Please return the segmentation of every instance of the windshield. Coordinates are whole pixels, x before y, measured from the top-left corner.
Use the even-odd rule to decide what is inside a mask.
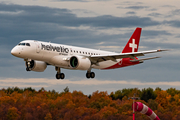
[[[30,43],[20,43],[17,45],[22,46],[30,46]]]

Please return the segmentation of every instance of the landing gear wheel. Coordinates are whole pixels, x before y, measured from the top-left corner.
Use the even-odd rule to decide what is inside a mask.
[[[87,71],[86,76],[89,80],[89,78],[94,78],[95,77],[95,73],[93,72],[88,72]]]
[[[27,66],[26,71],[30,71],[32,70],[28,67]]]
[[[57,73],[56,75],[56,79],[60,79],[61,75],[60,77],[60,74]]]
[[[57,73],[56,75],[56,79],[64,79],[65,78],[65,74],[63,73],[59,73],[61,74]]]
[[[24,61],[27,61],[25,63],[26,67],[26,71],[31,71],[33,68],[35,64],[34,60],[28,59]]]
[[[87,72],[86,75],[87,78],[89,79],[91,77],[90,73]]]
[[[65,78],[65,74],[63,73],[61,73],[61,71],[60,67],[55,67],[56,72],[57,70],[56,79],[64,79]]]
[[[65,74],[63,73],[61,73],[60,76],[61,79],[64,79],[65,78]]]
[[[93,72],[91,72],[90,75],[91,78],[94,78],[95,77],[95,73]]]

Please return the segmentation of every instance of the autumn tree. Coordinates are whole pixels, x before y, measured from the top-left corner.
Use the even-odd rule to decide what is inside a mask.
[[[122,98],[126,96],[127,97],[134,96],[132,95],[138,91],[135,87],[135,89],[130,88],[132,89],[126,89],[118,90],[114,93],[111,93],[110,96],[113,100],[117,100],[118,99],[122,100]],[[133,91],[134,91],[134,92],[133,93]]]
[[[11,108],[9,108],[7,115],[8,120],[18,120],[19,116],[17,108],[13,107]]]
[[[153,99],[152,100],[156,99],[156,96],[158,95],[155,94],[153,89],[151,88],[144,89],[146,88],[142,89],[142,91],[140,95],[140,99],[146,101],[144,102],[148,102],[149,99]]]
[[[112,100],[108,95],[107,92],[101,92],[97,91],[93,93],[90,99],[90,106],[88,107],[94,108],[100,110],[106,106],[108,106],[108,104],[110,104]]]
[[[157,92],[156,102],[157,101],[162,107],[166,108],[166,107],[169,103],[169,101],[171,97],[171,95],[170,95],[165,91],[164,90]]]
[[[156,100],[149,99],[148,101],[148,105],[150,106],[147,106],[153,110],[157,110],[158,106],[158,102],[154,101]]]
[[[44,119],[47,120],[52,120],[52,116],[51,113],[47,113]]]
[[[134,101],[128,99],[128,97],[132,97],[135,92],[137,97],[140,96],[143,100],[136,100],[143,103],[150,107],[162,120],[178,120],[180,117],[180,95],[179,90],[173,89],[175,88],[170,88],[166,90],[161,90],[161,88],[157,88],[154,90],[150,88],[140,90],[136,88],[133,88],[118,90],[116,92],[112,92],[110,95],[106,92],[101,92],[97,91],[92,94],[88,96],[81,91],[76,91],[70,92],[68,87],[65,88],[63,92],[59,93],[54,90],[50,91],[46,91],[45,88],[41,88],[38,92],[34,89],[30,87],[22,89],[17,87],[9,88],[0,90],[0,120],[37,120],[41,119],[48,120],[110,120],[114,119],[121,120],[132,120],[132,102]],[[136,119],[150,120],[147,116],[140,113],[136,111]]]

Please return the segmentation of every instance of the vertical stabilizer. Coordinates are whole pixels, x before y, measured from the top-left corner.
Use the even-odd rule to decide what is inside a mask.
[[[138,50],[139,44],[141,33],[142,28],[138,28],[138,26],[132,35],[128,42],[124,48],[122,52],[123,53],[137,52]]]

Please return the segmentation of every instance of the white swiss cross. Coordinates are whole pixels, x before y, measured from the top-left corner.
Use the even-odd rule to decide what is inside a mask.
[[[132,49],[132,51],[133,53],[136,47],[137,50],[137,44],[135,44],[135,39],[132,39],[133,43],[129,43],[129,47],[133,48]]]

